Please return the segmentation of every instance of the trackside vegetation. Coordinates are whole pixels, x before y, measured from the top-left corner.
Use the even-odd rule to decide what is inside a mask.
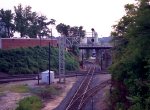
[[[30,96],[32,97],[27,97],[23,99],[18,103],[20,105],[15,109],[18,110],[41,110],[42,106],[42,102],[40,98],[36,96]]]
[[[112,74],[113,87],[112,90],[111,99],[112,105],[111,110],[150,110],[150,4],[149,0],[135,0],[138,2],[135,4],[129,4],[125,5],[126,15],[121,18],[117,25],[114,25],[114,30],[112,33],[114,46],[113,55],[114,58],[113,63],[110,69],[110,71]]]
[[[38,47],[20,48],[8,50],[0,50],[0,72],[2,72],[10,74],[35,74],[48,69],[48,61],[49,63],[48,57],[49,53],[49,49],[48,47],[44,47],[36,46]],[[66,69],[67,71],[76,70],[78,69],[79,65],[77,61],[73,55],[73,54],[66,52],[65,55],[66,65]],[[51,51],[50,60],[51,69],[55,71],[58,71],[59,63],[58,57],[59,59],[58,49],[53,47],[51,47]]]

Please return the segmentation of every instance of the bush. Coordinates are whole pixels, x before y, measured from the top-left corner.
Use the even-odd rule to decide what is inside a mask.
[[[49,63],[48,58],[49,48],[47,47],[42,47],[36,46],[38,47],[20,48],[9,50],[0,50],[0,72],[4,72],[10,74],[32,74],[37,73],[41,71],[47,70],[48,68]],[[73,55],[67,52],[65,53],[66,63],[66,69],[71,71],[74,70],[78,69],[78,63],[75,59]],[[56,48],[51,47],[51,60],[50,58],[51,65],[51,69],[54,70],[58,71],[59,64],[58,60],[59,56],[58,49]]]
[[[41,110],[42,106],[42,102],[41,99],[36,96],[30,96],[32,97],[28,97],[23,99],[19,102],[19,105],[16,110]]]
[[[51,86],[45,86],[43,87],[39,87],[31,89],[29,90],[34,94],[35,94],[41,98],[45,100],[48,99],[53,98],[53,96],[58,95],[60,94],[61,90],[62,89]]]

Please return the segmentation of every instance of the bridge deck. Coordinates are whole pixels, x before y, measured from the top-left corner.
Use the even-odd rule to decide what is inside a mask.
[[[111,46],[99,45],[79,45],[79,49],[111,49],[113,47]]]

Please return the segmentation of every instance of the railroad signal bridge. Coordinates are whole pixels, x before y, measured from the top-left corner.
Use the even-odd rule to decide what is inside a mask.
[[[112,47],[111,45],[102,45],[99,41],[98,43],[97,37],[93,37],[92,34],[88,33],[88,37],[83,38],[83,39],[79,37],[81,36],[71,37],[67,37],[63,35],[62,34],[59,38],[59,82],[65,82],[65,55],[64,53],[66,48],[71,47],[74,45],[80,50],[80,56],[79,56],[81,59],[82,65],[83,63],[83,53],[84,55],[85,53],[88,58],[91,55],[87,55],[87,54],[91,52],[88,51],[95,51],[96,57],[96,63],[100,64],[101,70],[103,69],[103,62],[101,62],[105,59],[108,59],[105,57],[111,57],[111,51],[110,51]],[[90,42],[88,44],[88,38],[90,38]]]

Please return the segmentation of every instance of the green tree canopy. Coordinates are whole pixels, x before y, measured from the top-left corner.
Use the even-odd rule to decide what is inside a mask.
[[[84,31],[82,26],[77,27],[79,26],[75,26],[71,27],[70,25],[66,25],[62,23],[61,23],[56,26],[56,30],[61,34],[65,35],[67,37],[81,37],[79,38],[84,37],[85,37],[85,29]]]
[[[11,10],[7,10],[1,9],[0,12],[0,22],[3,22],[4,24],[4,28],[5,30],[2,36],[3,37],[8,37],[9,38],[13,36],[14,27],[13,20],[14,15]]]
[[[15,6],[14,8],[15,12],[15,16],[14,20],[15,20],[16,31],[20,32],[20,36],[23,37],[26,35],[27,35],[27,30],[29,26],[29,20],[31,17],[31,7],[29,6],[27,6],[24,10],[21,4],[20,3],[17,7]]]
[[[112,74],[112,79],[119,83],[115,83],[114,87],[115,87],[114,93],[116,97],[113,101],[115,102],[117,110],[121,109],[124,110],[149,110],[150,108],[150,94],[149,96],[150,88],[149,84],[150,76],[150,45],[149,47],[150,41],[150,5],[149,0],[138,0],[136,4],[129,4],[125,6],[126,14],[126,15],[121,18],[117,25],[114,26],[114,30],[112,33],[114,45],[114,52],[113,50],[114,57],[113,64],[110,69],[110,70]]]
[[[47,17],[42,15],[40,17],[36,12],[32,12],[31,9],[33,9],[29,6],[26,6],[24,9],[20,3],[16,8],[16,6],[14,7],[15,11],[15,19],[14,17],[16,31],[20,32],[20,36],[23,37],[26,35],[32,38],[37,38],[38,35],[41,38],[45,36],[49,37],[51,33],[51,31],[48,26],[49,24],[53,25],[55,24],[55,20],[54,19],[48,20],[47,21]]]

